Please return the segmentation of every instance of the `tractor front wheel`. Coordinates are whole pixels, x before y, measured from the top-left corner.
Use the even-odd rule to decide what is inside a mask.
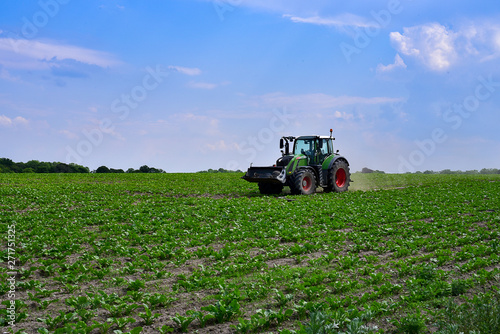
[[[301,169],[296,171],[293,176],[291,181],[291,190],[292,194],[302,194],[306,195],[315,193],[317,185],[316,184],[316,178],[313,172],[307,169]]]

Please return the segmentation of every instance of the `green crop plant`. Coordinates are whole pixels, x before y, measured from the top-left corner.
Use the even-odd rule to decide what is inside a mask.
[[[77,285],[76,285],[66,283],[64,284],[64,288],[67,292],[67,293],[71,294],[75,291],[80,289],[81,288]]]
[[[151,294],[144,297],[144,302],[146,302],[149,306],[151,309],[163,308],[169,305],[178,299],[167,295],[159,293],[153,293],[155,294]]]
[[[425,322],[426,318],[419,313],[412,314],[404,317],[402,319],[393,321],[393,324],[397,327],[398,332],[402,333],[413,334],[425,333],[427,329],[426,323]]]
[[[174,317],[171,317],[171,321],[172,320],[178,325],[180,332],[184,333],[187,332],[188,328],[188,327],[191,323],[193,321],[197,318],[193,316],[182,316],[178,313],[176,313]]]
[[[65,304],[69,306],[74,308],[76,310],[86,309],[90,307],[91,305],[91,300],[86,296],[82,296],[74,297],[75,296],[68,298],[65,300]]]
[[[161,333],[159,334],[165,334],[169,333],[174,332],[174,328],[171,327],[167,325],[163,325],[162,327],[156,329]]]
[[[127,332],[123,332],[122,330],[114,330],[113,333],[116,334],[138,334],[142,332],[143,328],[141,327],[136,327],[131,330]]]
[[[202,310],[208,312],[214,316],[216,323],[222,323],[230,320],[232,317],[240,314],[240,306],[239,302],[234,298],[229,304],[223,301],[218,301],[213,305],[202,307]]]
[[[231,328],[235,329],[236,333],[240,334],[244,334],[249,333],[253,330],[254,330],[254,325],[251,320],[240,318],[238,318],[238,324],[234,325],[235,324],[231,325]]]
[[[150,308],[146,305],[144,303],[143,308],[144,306],[144,312],[140,312],[138,315],[139,317],[143,319],[145,324],[148,325],[150,325],[155,321],[153,320],[157,318],[162,314],[158,313],[153,313]]]
[[[51,289],[53,290],[46,289],[42,287],[35,287],[35,292],[36,290],[35,296],[39,298],[46,298],[50,297],[53,293],[58,292],[59,292],[59,289]]]
[[[207,322],[213,319],[214,319],[215,316],[213,314],[207,313],[209,314],[204,314],[204,313],[200,311],[188,310],[186,313],[186,314],[195,318],[199,321],[201,329],[202,328],[204,328],[207,324]]]
[[[127,291],[127,296],[129,296],[133,302],[139,302],[143,300],[143,298],[147,298],[148,296],[144,292],[138,291]]]
[[[87,325],[84,321],[80,321],[76,323],[66,323],[64,327],[56,329],[54,332],[56,334],[90,334],[96,328],[97,328],[95,324],[91,325]]]
[[[128,304],[123,302],[116,305],[105,304],[101,306],[107,310],[112,318],[120,317],[126,315],[130,315],[133,311],[139,307],[139,305],[135,304]]]
[[[93,321],[94,327],[95,328],[98,330],[100,334],[107,334],[113,326],[113,323],[109,321],[106,321],[101,323],[97,321]]]
[[[49,315],[48,315],[44,318],[37,318],[37,321],[41,322],[45,324],[49,330],[54,330],[57,328],[62,327],[69,323],[73,322],[78,316],[78,314],[76,313],[66,313],[63,311],[59,311],[59,315],[55,317],[54,318]]]
[[[306,325],[301,325],[300,331],[297,333],[302,334],[320,334],[335,333],[338,328],[338,324],[334,322],[332,323],[329,315],[322,312],[314,312],[310,314],[310,322],[305,324]]]
[[[282,292],[276,289],[274,289],[275,293],[275,300],[276,300],[279,307],[283,307],[287,305],[289,302],[293,300],[294,295],[292,294],[285,294]]]
[[[119,330],[122,330],[129,324],[135,323],[136,321],[134,318],[130,317],[124,317],[122,318],[112,318],[108,319],[108,322],[110,322],[114,324]]]
[[[83,322],[87,323],[90,320],[96,316],[95,312],[90,310],[80,309],[76,311],[76,312]]]
[[[28,281],[22,281],[17,283],[17,287],[20,291],[29,290],[33,290],[36,288],[42,288],[47,284],[44,284],[37,280],[32,280]]]
[[[130,291],[137,291],[145,287],[145,282],[141,280],[137,279],[138,280],[130,280],[127,286],[127,290]]]

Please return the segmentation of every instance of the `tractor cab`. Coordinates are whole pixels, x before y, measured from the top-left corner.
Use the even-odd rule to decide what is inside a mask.
[[[305,155],[308,159],[309,165],[321,165],[327,157],[333,154],[333,145],[331,137],[317,136],[304,136],[298,137],[295,141],[293,155]]]

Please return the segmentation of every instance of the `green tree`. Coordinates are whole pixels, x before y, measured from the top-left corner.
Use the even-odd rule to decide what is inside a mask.
[[[101,166],[97,168],[95,172],[98,173],[110,173],[110,169],[108,167],[104,166]]]
[[[140,167],[139,170],[142,173],[150,173],[151,168],[146,165],[144,165]]]

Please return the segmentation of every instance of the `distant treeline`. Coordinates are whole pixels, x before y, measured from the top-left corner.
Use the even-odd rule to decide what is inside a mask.
[[[109,168],[105,166],[101,166],[95,170],[92,171],[87,167],[72,163],[71,164],[67,164],[59,162],[41,162],[37,160],[32,160],[25,163],[21,162],[14,162],[10,159],[6,158],[0,158],[0,173],[164,173],[166,171],[145,165],[141,166],[139,169],[129,168],[126,172],[122,169],[117,169]]]
[[[415,174],[468,174],[472,175],[477,174],[500,174],[500,169],[492,168],[484,168],[480,170],[471,170],[463,171],[459,170],[453,171],[454,170],[447,169],[440,171],[433,171],[427,170],[423,172],[419,171],[415,172]]]
[[[470,170],[464,171],[458,170],[452,171],[454,170],[447,169],[439,171],[435,171],[427,170],[423,172],[421,171],[416,171],[418,172],[412,173],[408,172],[407,174],[462,174],[466,174],[470,175],[481,174],[500,174],[500,169],[492,168],[484,168],[480,170]],[[361,173],[380,173],[384,174],[386,172],[378,170],[373,170],[366,167],[362,169]]]
[[[196,173],[244,173],[240,170],[235,170],[237,171],[232,170],[228,170],[221,168],[217,169],[219,170],[210,169],[203,171],[199,171]]]
[[[21,162],[14,162],[10,159],[4,158],[0,158],[0,172],[3,173],[89,173],[90,171],[88,167],[86,167],[72,163],[71,164],[67,164],[59,162],[41,162],[37,160],[32,160],[25,163]]]
[[[122,169],[117,169],[109,168],[105,166],[101,166],[97,168],[94,172],[95,173],[165,173],[165,171],[161,169],[159,169],[145,165],[143,165],[138,169],[130,168],[125,171]]]

